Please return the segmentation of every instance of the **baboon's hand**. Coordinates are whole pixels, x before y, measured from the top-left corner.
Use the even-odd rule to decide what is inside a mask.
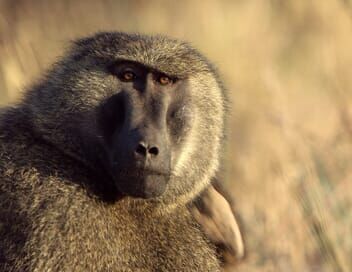
[[[244,256],[244,248],[242,236],[235,217],[227,200],[211,185],[206,191],[202,193],[201,197],[190,206],[190,210],[194,217],[202,227],[204,231],[210,240],[220,247],[225,261],[231,263],[236,262]]]

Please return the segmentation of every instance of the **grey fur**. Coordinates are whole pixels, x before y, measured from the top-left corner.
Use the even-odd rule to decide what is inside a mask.
[[[215,250],[192,217],[186,205],[208,186],[218,167],[221,142],[223,137],[224,115],[224,93],[214,70],[206,58],[186,43],[160,36],[148,36],[120,33],[99,33],[93,36],[76,41],[61,60],[55,64],[37,85],[28,90],[21,103],[2,114],[0,121],[0,271],[219,271],[219,263]],[[95,163],[87,158],[84,142],[86,138],[97,136],[94,126],[94,108],[109,95],[113,94],[116,83],[113,77],[104,70],[105,64],[118,59],[124,59],[139,62],[168,74],[184,79],[191,91],[190,98],[194,107],[192,126],[188,132],[182,152],[173,170],[169,186],[163,195],[155,199],[142,200],[128,197],[116,198],[116,190],[96,168]],[[104,157],[104,151],[94,146],[89,152]]]

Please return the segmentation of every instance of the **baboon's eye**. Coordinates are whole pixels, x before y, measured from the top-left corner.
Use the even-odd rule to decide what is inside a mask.
[[[131,71],[125,71],[120,74],[120,78],[122,81],[126,81],[126,82],[134,80],[136,77],[136,75]]]
[[[169,77],[165,75],[160,75],[158,78],[158,82],[162,85],[168,85],[173,83],[173,80]]]

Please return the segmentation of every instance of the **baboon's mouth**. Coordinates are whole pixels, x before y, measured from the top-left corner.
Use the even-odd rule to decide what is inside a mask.
[[[170,171],[167,171],[159,169],[149,168],[136,167],[132,167],[128,168],[126,167],[122,169],[115,169],[114,171],[116,174],[116,180],[122,178],[133,178],[133,177],[137,178],[141,178],[152,175],[153,176],[159,176],[170,177]]]
[[[158,197],[162,195],[165,192],[170,176],[169,174],[159,171],[151,170],[146,169],[146,170],[135,169],[135,171],[122,171],[116,175],[115,179],[115,183],[118,189],[122,194],[127,195],[132,197],[148,199]]]

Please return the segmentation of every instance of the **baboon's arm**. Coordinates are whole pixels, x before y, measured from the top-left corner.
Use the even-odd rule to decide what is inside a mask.
[[[244,246],[242,236],[236,219],[229,203],[225,195],[221,193],[221,187],[219,191],[217,184],[212,185],[206,190],[202,194],[190,207],[190,210],[194,217],[202,227],[208,238],[218,246],[220,251],[222,254],[225,262],[230,263],[235,263],[244,256]]]

